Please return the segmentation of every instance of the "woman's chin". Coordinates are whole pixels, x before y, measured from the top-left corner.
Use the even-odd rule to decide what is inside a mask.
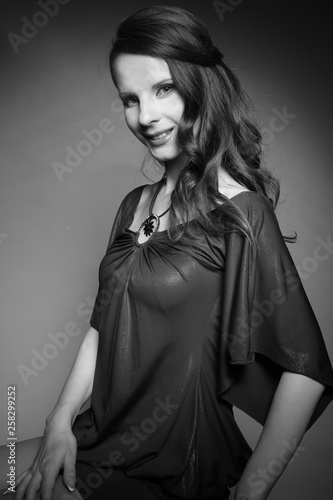
[[[164,164],[171,163],[175,162],[179,160],[181,156],[181,152],[163,152],[159,152],[150,150],[150,152],[153,158],[160,163]]]

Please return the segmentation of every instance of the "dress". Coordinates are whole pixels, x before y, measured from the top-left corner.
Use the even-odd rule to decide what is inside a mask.
[[[170,241],[165,230],[141,245],[136,242],[135,233],[129,230],[144,187],[140,186],[126,196],[117,212],[106,253],[99,267],[99,288],[90,323],[98,331],[100,337],[91,403],[91,407],[76,418],[73,428],[78,443],[77,464],[78,486],[84,498],[125,500],[130,499],[215,499],[228,498],[228,488],[237,483],[251,452],[234,419],[232,405],[237,406],[263,424],[282,370],[304,374],[325,384],[326,390],[318,405],[311,424],[333,397],[333,373],[321,332],[282,236],[270,202],[257,192],[242,192],[231,200],[247,215],[258,243],[258,251],[254,257],[247,239],[235,232],[224,234],[222,226],[219,235],[203,234],[203,238],[187,243]],[[116,485],[130,485],[137,494],[125,493],[125,487]]]

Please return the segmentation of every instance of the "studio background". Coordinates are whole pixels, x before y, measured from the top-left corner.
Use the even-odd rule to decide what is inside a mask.
[[[53,408],[86,331],[98,285],[98,268],[105,251],[115,213],[124,196],[134,187],[148,182],[139,171],[144,151],[125,126],[121,104],[108,74],[107,57],[111,37],[120,21],[140,8],[156,4],[177,5],[197,14],[205,21],[214,40],[254,101],[265,139],[265,160],[282,182],[282,192],[278,215],[284,234],[298,233],[298,243],[289,246],[323,333],[329,353],[333,360],[332,309],[333,283],[333,250],[330,246],[332,231],[332,178],[331,157],[332,129],[332,98],[331,44],[328,2],[318,4],[295,1],[231,0],[217,3],[197,0],[143,1],[62,0],[52,14],[46,14],[40,5],[48,1],[2,0],[1,5],[1,95],[0,148],[1,152],[0,233],[1,280],[0,299],[1,351],[0,356],[0,443],[5,445],[7,437],[7,386],[16,385],[18,439],[25,439],[43,434],[45,419]],[[333,434],[332,429],[333,404],[306,435],[293,463],[287,470],[269,498],[288,500],[326,498],[332,491]],[[237,410],[236,418],[250,444],[254,446],[261,427]],[[318,245],[327,257],[318,260]]]

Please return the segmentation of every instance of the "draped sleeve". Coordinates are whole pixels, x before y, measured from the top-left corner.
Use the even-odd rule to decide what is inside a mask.
[[[134,189],[125,196],[118,209],[112,225],[111,231],[106,251],[106,256],[110,248],[123,228],[129,223],[133,213],[140,199],[145,184]],[[103,260],[107,257],[105,256],[100,265],[99,270],[99,286],[93,309],[90,320],[90,325],[98,331],[100,331],[100,314],[104,307],[103,307],[110,299],[110,290],[103,288],[101,272]]]
[[[258,244],[257,250],[253,251],[247,239],[237,232],[226,234],[225,261],[225,277],[222,301],[222,331],[220,353],[219,388],[221,397],[242,410],[263,425],[283,370],[305,375],[325,385],[325,390],[316,408],[309,426],[314,422],[333,398],[333,372],[321,331],[282,235],[271,203],[258,193],[249,192],[236,196],[233,201],[246,214]]]

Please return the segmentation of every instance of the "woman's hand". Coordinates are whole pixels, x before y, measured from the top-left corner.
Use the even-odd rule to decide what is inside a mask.
[[[86,334],[82,342],[73,365],[55,407],[47,419],[45,431],[40,447],[34,460],[28,470],[19,475],[16,482],[17,486],[14,500],[41,500],[52,500],[52,494],[59,472],[63,471],[63,482],[68,491],[74,491],[76,479],[75,467],[77,450],[76,438],[72,432],[72,426],[81,408],[91,395],[94,377],[99,339],[99,334],[97,330],[91,327]]]
[[[57,415],[47,422],[45,432],[40,447],[34,460],[29,468],[17,477],[17,485],[14,500],[36,500],[38,491],[42,500],[52,500],[52,494],[59,472],[63,470],[63,481],[65,486],[71,491],[75,489],[76,475],[75,467],[77,447],[76,439],[71,429],[70,423],[59,415]]]

